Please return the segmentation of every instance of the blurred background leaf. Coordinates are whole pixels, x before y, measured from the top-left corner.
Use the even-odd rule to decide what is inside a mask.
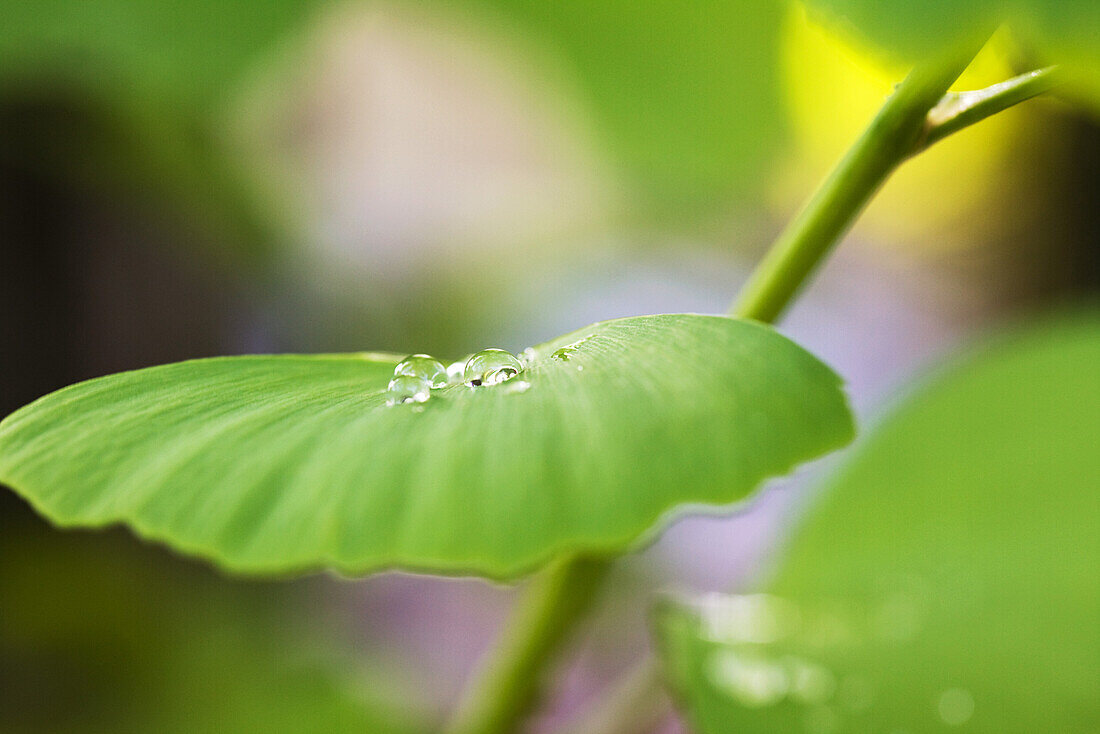
[[[998,199],[1004,195],[1003,178],[1010,176],[1017,149],[1043,146],[1033,117],[1020,110],[1011,110],[939,143],[906,163],[893,175],[856,224],[856,236],[884,247],[941,255],[955,248],[966,248],[1004,234],[1012,225],[1009,218],[996,216],[974,217],[974,211],[996,209]],[[772,197],[779,209],[790,210],[829,172],[909,69],[906,64],[896,62],[876,49],[815,22],[802,6],[792,5],[785,19],[779,52],[783,71],[783,93],[792,122],[793,142],[780,166]],[[999,33],[987,44],[952,88],[956,90],[983,88],[1012,77],[1015,47],[1006,33]]]
[[[397,670],[376,671],[373,653],[349,652],[318,581],[268,584],[233,582],[203,566],[182,562],[159,550],[139,545],[121,533],[61,534],[40,522],[27,524],[7,497],[0,504],[0,614],[0,731],[6,734],[194,732],[290,733],[378,732],[382,734],[412,734],[429,731],[420,714],[397,705],[398,697],[408,698]]]
[[[778,77],[773,51],[783,9],[779,2],[707,2],[687,5],[671,0],[603,4],[598,9],[584,3],[484,2],[477,4],[438,2],[456,24],[474,24],[511,39],[543,84],[560,74],[575,82],[582,98],[564,101],[595,117],[600,140],[622,169],[618,180],[635,196],[633,212],[639,215],[697,214],[729,206],[735,194],[753,190],[782,140],[783,122],[775,89]],[[219,128],[226,113],[279,50],[301,59],[305,49],[291,40],[304,37],[337,4],[323,0],[287,0],[259,5],[239,0],[217,3],[52,0],[35,4],[5,0],[5,26],[0,32],[0,91],[16,96],[31,83],[34,93],[73,102],[112,126],[47,131],[42,146],[84,139],[82,144],[53,151],[57,164],[77,165],[90,144],[93,154],[101,138],[131,141],[135,147],[113,161],[114,168],[128,168],[133,184],[163,183],[170,157],[178,167],[176,184],[193,178],[185,150],[207,156],[233,154]],[[190,180],[184,198],[202,194],[202,180]],[[365,2],[355,5],[364,11],[401,5]],[[111,176],[112,160],[96,159],[99,172]],[[231,180],[233,164],[218,160],[210,176],[223,167]],[[150,171],[139,170],[143,164],[160,166]]]
[[[1100,583],[1094,570],[1100,565],[1100,500],[1095,492],[1100,460],[1096,451],[1100,390],[1091,367],[1100,357],[1100,317],[1093,311],[1043,320],[983,346],[921,388],[865,439],[794,533],[774,579],[763,586],[771,596],[708,597],[693,607],[666,606],[660,625],[670,678],[699,734],[770,730],[935,732],[959,725],[969,732],[1092,732],[1100,722],[1100,671],[1095,664],[1100,654]]]
[[[281,0],[260,5],[239,0],[224,2],[135,2],[131,0],[51,0],[34,4],[5,0],[0,7],[5,22],[0,32],[0,130],[5,140],[0,152],[22,165],[43,167],[96,188],[110,187],[188,220],[188,227],[213,230],[227,246],[250,258],[269,252],[281,236],[276,209],[264,202],[260,188],[228,153],[214,121],[239,91],[242,76],[274,42],[301,26],[319,3],[306,0]]]
[[[1100,8],[1089,0],[983,0],[961,3],[950,0],[924,0],[920,2],[864,0],[810,0],[810,5],[816,7],[844,32],[863,36],[910,63],[939,52],[963,40],[984,37],[1004,23],[1033,57],[1026,63],[1031,67],[1050,64],[1064,64],[1080,75],[1077,80],[1094,92],[1100,89],[1100,52],[1095,41],[1100,33]]]
[[[488,2],[525,35],[559,55],[567,73],[574,75],[583,91],[585,105],[593,111],[603,145],[612,152],[624,170],[623,181],[639,184],[637,211],[647,215],[712,215],[736,203],[737,196],[760,189],[761,175],[778,152],[785,136],[782,108],[775,92],[780,80],[774,54],[785,4],[774,0],[705,0],[688,4],[677,0],[613,0],[595,5],[579,0],[549,3],[532,0]]]
[[[604,4],[512,2],[350,2],[282,0],[274,4],[52,0],[43,6],[3,0],[4,27],[0,29],[0,163],[20,181],[28,177],[93,200],[93,206],[131,218],[151,216],[170,236],[147,236],[150,244],[195,252],[226,270],[245,270],[262,291],[281,290],[283,337],[322,351],[373,334],[375,346],[402,350],[412,331],[420,335],[417,351],[469,350],[459,331],[486,338],[501,331],[499,311],[541,267],[627,232],[672,227],[695,231],[728,230],[731,215],[759,203],[787,134],[775,50],[784,8],[781,2],[684,3],[672,0]],[[630,238],[631,250],[652,245],[644,234]]]
[[[92,76],[86,81],[96,83],[98,74],[111,74],[112,81],[135,95],[152,96],[173,104],[181,103],[206,112],[227,101],[243,73],[278,39],[303,25],[324,0],[276,0],[259,5],[245,0],[173,0],[151,3],[134,0],[95,0],[91,2],[48,0],[32,4],[6,0],[3,4],[5,23],[0,38],[0,58],[7,78],[46,65],[68,74]]]

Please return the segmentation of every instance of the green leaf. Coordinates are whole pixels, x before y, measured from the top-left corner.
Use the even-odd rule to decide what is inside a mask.
[[[424,406],[384,404],[395,359],[370,354],[217,358],[175,364],[101,378],[64,389],[21,409],[0,423],[0,478],[59,525],[97,526],[123,521],[142,534],[241,571],[274,573],[326,567],[354,574],[390,567],[515,577],[565,552],[607,553],[624,550],[669,509],[684,502],[728,503],[742,498],[764,479],[848,442],[852,421],[836,376],[814,358],[763,325],[711,316],[664,315],[603,322],[535,348],[532,364],[510,383],[474,389],[459,384],[436,392]],[[565,360],[551,355],[561,347],[581,341]]]
[[[962,41],[986,37],[1000,25],[1006,24],[1028,51],[1039,54],[1035,65],[1063,64],[1078,72],[1078,82],[1100,94],[1100,48],[1095,41],[1100,35],[1100,5],[1092,0],[975,0],[968,2],[949,0],[808,0],[807,4],[822,11],[823,16],[846,31],[854,31],[908,61],[917,61]]]
[[[700,734],[799,730],[933,733],[954,728],[975,734],[1092,733],[1100,726],[1100,575],[1100,494],[1096,493],[1100,469],[1100,381],[1100,313],[1046,322],[1000,341],[942,375],[885,420],[836,477],[787,552],[766,596],[712,597],[691,606],[668,608],[661,614],[664,650],[671,679]]]

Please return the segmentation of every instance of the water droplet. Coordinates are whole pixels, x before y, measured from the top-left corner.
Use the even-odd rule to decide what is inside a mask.
[[[789,684],[785,669],[780,665],[761,656],[739,654],[731,650],[720,650],[711,657],[709,667],[710,677],[715,686],[729,694],[741,704],[747,707],[757,708],[773,705],[781,701],[788,692]]]
[[[740,643],[771,644],[794,633],[800,624],[798,608],[788,600],[768,594],[733,595],[716,593],[703,596],[699,603],[699,611],[705,635],[711,641],[729,644]]]
[[[975,708],[975,700],[969,691],[959,688],[954,688],[944,691],[939,698],[937,704],[938,713],[942,721],[949,726],[958,726],[967,722],[973,715]]]
[[[465,374],[465,368],[468,358],[458,361],[452,362],[447,368],[447,379],[449,384],[453,385],[457,385],[464,382]]]
[[[441,362],[426,354],[416,354],[408,357],[398,363],[394,370],[394,376],[409,376],[422,378],[428,382],[431,388],[441,388],[446,386],[448,381],[447,370]]]
[[[520,360],[526,367],[532,364],[536,357],[536,353],[534,349],[530,347],[524,349],[522,353],[518,356]]]
[[[478,352],[469,358],[465,365],[464,376],[466,383],[472,386],[495,385],[503,382],[517,375],[523,368],[522,364],[510,353],[501,349],[490,348]]]
[[[791,683],[791,697],[800,703],[809,704],[822,704],[829,700],[835,693],[837,686],[835,676],[824,666],[798,658],[792,658],[788,661]]]
[[[412,375],[397,375],[389,382],[387,405],[394,405],[408,403],[425,403],[430,397],[431,383],[423,377]]]
[[[582,344],[595,336],[589,335],[579,340],[558,349],[552,353],[551,358],[563,361],[569,361]]]

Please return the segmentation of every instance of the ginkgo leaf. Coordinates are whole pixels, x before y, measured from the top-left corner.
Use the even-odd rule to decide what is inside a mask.
[[[837,376],[812,356],[764,325],[714,316],[663,315],[602,322],[533,349],[521,374],[498,385],[475,387],[459,384],[439,389],[424,403],[387,405],[387,389],[397,358],[374,354],[226,357],[185,362],[104,377],[57,391],[18,411],[0,423],[0,478],[58,525],[99,526],[124,521],[144,536],[242,571],[272,573],[328,568],[355,575],[388,567],[512,577],[531,570],[562,553],[617,553],[633,543],[667,511],[684,502],[727,504],[744,497],[764,479],[845,444],[853,434],[851,419]]]

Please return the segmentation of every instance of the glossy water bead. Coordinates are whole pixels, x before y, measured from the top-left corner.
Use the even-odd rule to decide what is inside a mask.
[[[390,381],[387,392],[387,405],[394,405],[406,403],[424,403],[430,398],[431,384],[425,377],[414,375],[396,375]]]
[[[490,348],[478,352],[470,357],[465,366],[465,382],[472,386],[495,385],[507,380],[519,373],[523,367],[519,360],[513,354],[501,349]]]
[[[427,381],[432,389],[444,388],[448,382],[448,375],[446,367],[439,361],[429,355],[423,354],[416,354],[408,357],[401,361],[394,369],[394,377],[403,376],[419,377]]]
[[[447,368],[448,383],[454,385],[460,384],[464,381],[465,371],[465,366],[468,358],[451,363]]]

